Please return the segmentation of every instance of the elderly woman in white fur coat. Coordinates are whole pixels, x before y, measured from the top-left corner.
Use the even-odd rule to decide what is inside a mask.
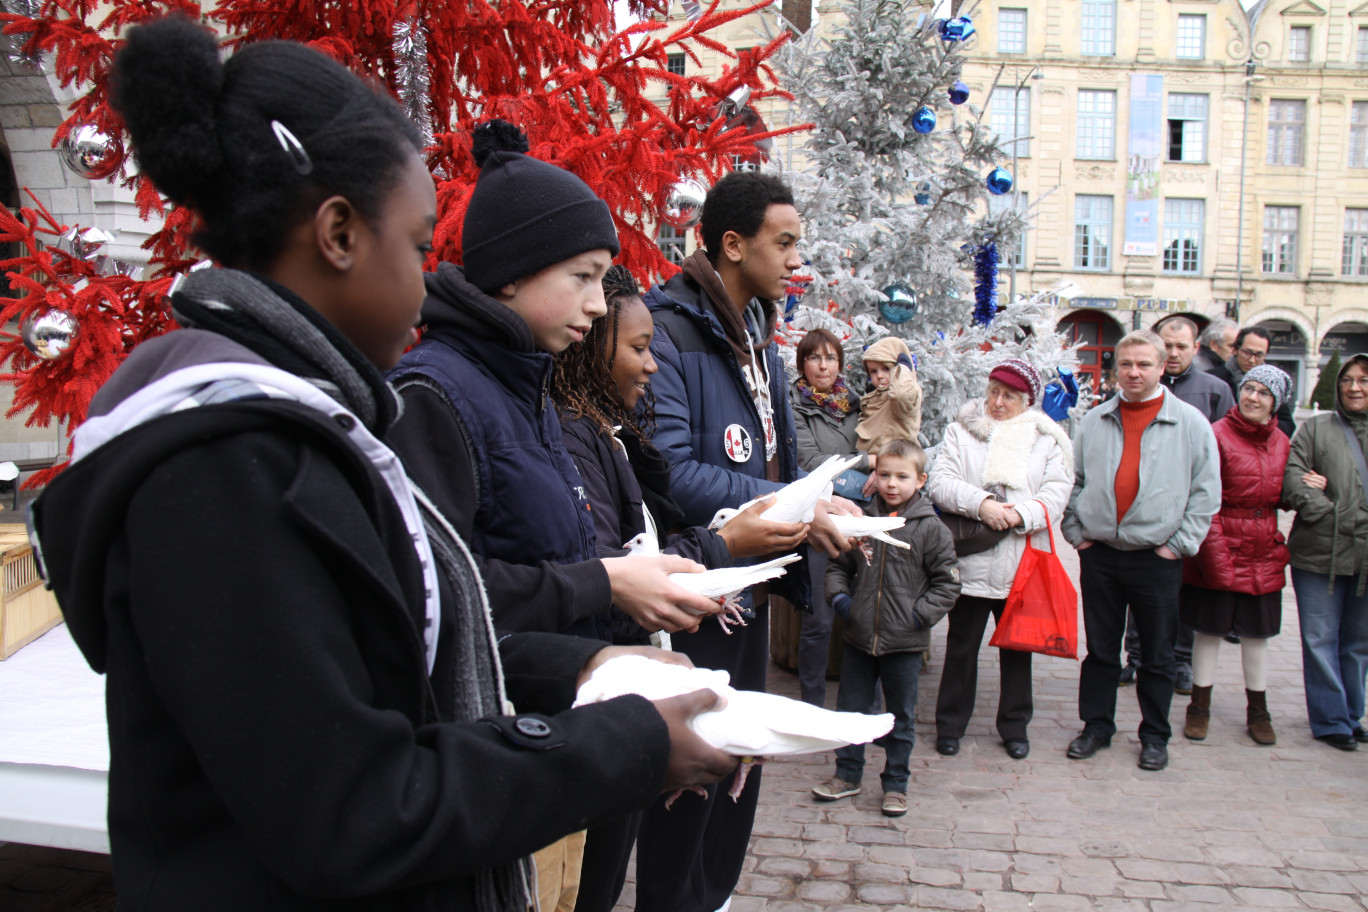
[[[937,751],[945,756],[957,753],[975,704],[979,650],[990,614],[999,621],[1029,534],[1045,530],[1047,521],[1058,524],[1074,483],[1073,448],[1066,434],[1038,408],[1043,385],[1038,371],[1024,360],[1010,359],[992,369],[985,398],[968,402],[947,430],[926,488],[940,510],[976,518],[1007,534],[990,549],[960,557],[962,593],[949,615],[946,652],[936,708]],[[1033,715],[1031,653],[1002,649],[999,654],[1001,684],[996,726],[1009,757],[1022,760],[1030,753],[1027,729]]]

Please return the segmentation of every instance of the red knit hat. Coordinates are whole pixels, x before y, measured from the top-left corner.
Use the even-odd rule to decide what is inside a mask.
[[[1001,363],[990,372],[988,379],[997,381],[1011,388],[1027,394],[1028,398],[1028,406],[1035,405],[1041,398],[1042,382],[1039,372],[1030,364],[1024,360],[1016,358],[1010,358]]]

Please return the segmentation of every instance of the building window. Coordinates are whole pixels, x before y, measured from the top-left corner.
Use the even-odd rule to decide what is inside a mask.
[[[1265,206],[1262,258],[1262,272],[1269,274],[1294,275],[1296,270],[1296,254],[1299,214],[1299,207]]]
[[[1201,242],[1204,212],[1204,201],[1200,199],[1166,199],[1164,205],[1164,245],[1162,261],[1162,268],[1165,273],[1188,274],[1196,275],[1201,273]]]
[[[1311,28],[1308,26],[1294,26],[1289,29],[1286,58],[1287,62],[1300,63],[1310,62]]]
[[[1302,148],[1306,109],[1305,100],[1274,100],[1269,102],[1267,164],[1301,166],[1303,157]]]
[[[1205,139],[1208,103],[1208,96],[1204,94],[1192,94],[1170,93],[1168,103],[1168,161],[1181,162],[1205,162]]]
[[[1357,30],[1357,38],[1355,58],[1355,62],[1359,64],[1368,64],[1368,26],[1360,26]]]
[[[1194,15],[1182,14],[1178,16],[1176,43],[1176,57],[1180,59],[1200,59],[1204,58],[1205,40],[1205,15]]]
[[[1368,209],[1346,209],[1345,228],[1342,259],[1342,274],[1346,276],[1368,277]]]
[[[1026,52],[1026,31],[1027,9],[1004,8],[999,10],[998,19],[998,54],[1021,54]]]
[[[1078,195],[1075,201],[1075,250],[1074,265],[1077,270],[1104,271],[1110,268],[1110,249],[1112,230],[1112,197]]]
[[[1084,0],[1082,7],[1082,27],[1081,54],[1085,56],[1115,56],[1115,0]]]
[[[1077,138],[1076,158],[1109,160],[1115,157],[1114,149],[1116,93],[1111,91],[1080,90],[1078,94]]]
[[[992,215],[996,215],[1011,210],[1013,206],[1013,194],[1008,194],[989,196],[988,212]],[[1023,230],[1019,238],[1011,263],[1020,269],[1025,266],[1026,240],[1027,231]],[[1015,210],[1024,216],[1029,208],[1027,194],[1023,192],[1016,195],[1015,202]]]
[[[685,252],[685,232],[670,225],[661,224],[657,239],[659,249],[668,261],[675,265],[682,265],[686,257]]]
[[[1348,167],[1355,168],[1363,168],[1368,167],[1368,102],[1354,102],[1351,107],[1350,120]]]
[[[1030,103],[1031,91],[1029,87],[1018,89],[1014,87],[999,87],[994,90],[990,99],[990,127],[997,137],[999,145],[1004,152],[1022,157],[1029,157]]]
[[[682,53],[672,53],[666,55],[666,68],[669,73],[681,77],[685,75],[686,58],[686,54]]]

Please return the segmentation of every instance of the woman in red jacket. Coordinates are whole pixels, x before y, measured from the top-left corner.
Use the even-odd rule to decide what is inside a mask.
[[[1268,638],[1279,634],[1281,619],[1281,595],[1289,553],[1277,524],[1283,474],[1291,444],[1276,422],[1276,411],[1292,392],[1288,374],[1270,365],[1260,365],[1247,373],[1240,387],[1237,405],[1213,426],[1221,456],[1222,504],[1196,557],[1184,561],[1184,581],[1199,588],[1198,597],[1183,601],[1181,619],[1196,630],[1193,654],[1194,685],[1183,734],[1192,741],[1206,739],[1215,666],[1222,635],[1232,631],[1239,635],[1248,704],[1247,727],[1254,742],[1267,746],[1277,742],[1266,704]]]

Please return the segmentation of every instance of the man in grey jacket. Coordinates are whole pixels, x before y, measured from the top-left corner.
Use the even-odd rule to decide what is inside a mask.
[[[1086,759],[1110,744],[1114,732],[1117,685],[1121,670],[1120,651],[1128,604],[1141,636],[1142,662],[1137,678],[1137,694],[1142,714],[1140,768],[1157,771],[1167,766],[1168,719],[1175,673],[1173,648],[1182,573],[1181,558],[1195,555],[1220,504],[1219,455],[1209,421],[1198,411],[1167,392],[1161,384],[1166,356],[1163,340],[1152,331],[1140,330],[1125,336],[1114,349],[1120,396],[1089,411],[1075,435],[1075,484],[1060,528],[1067,540],[1079,550],[1083,612],[1088,648],[1080,673],[1079,712],[1084,728],[1068,747],[1069,758]]]

